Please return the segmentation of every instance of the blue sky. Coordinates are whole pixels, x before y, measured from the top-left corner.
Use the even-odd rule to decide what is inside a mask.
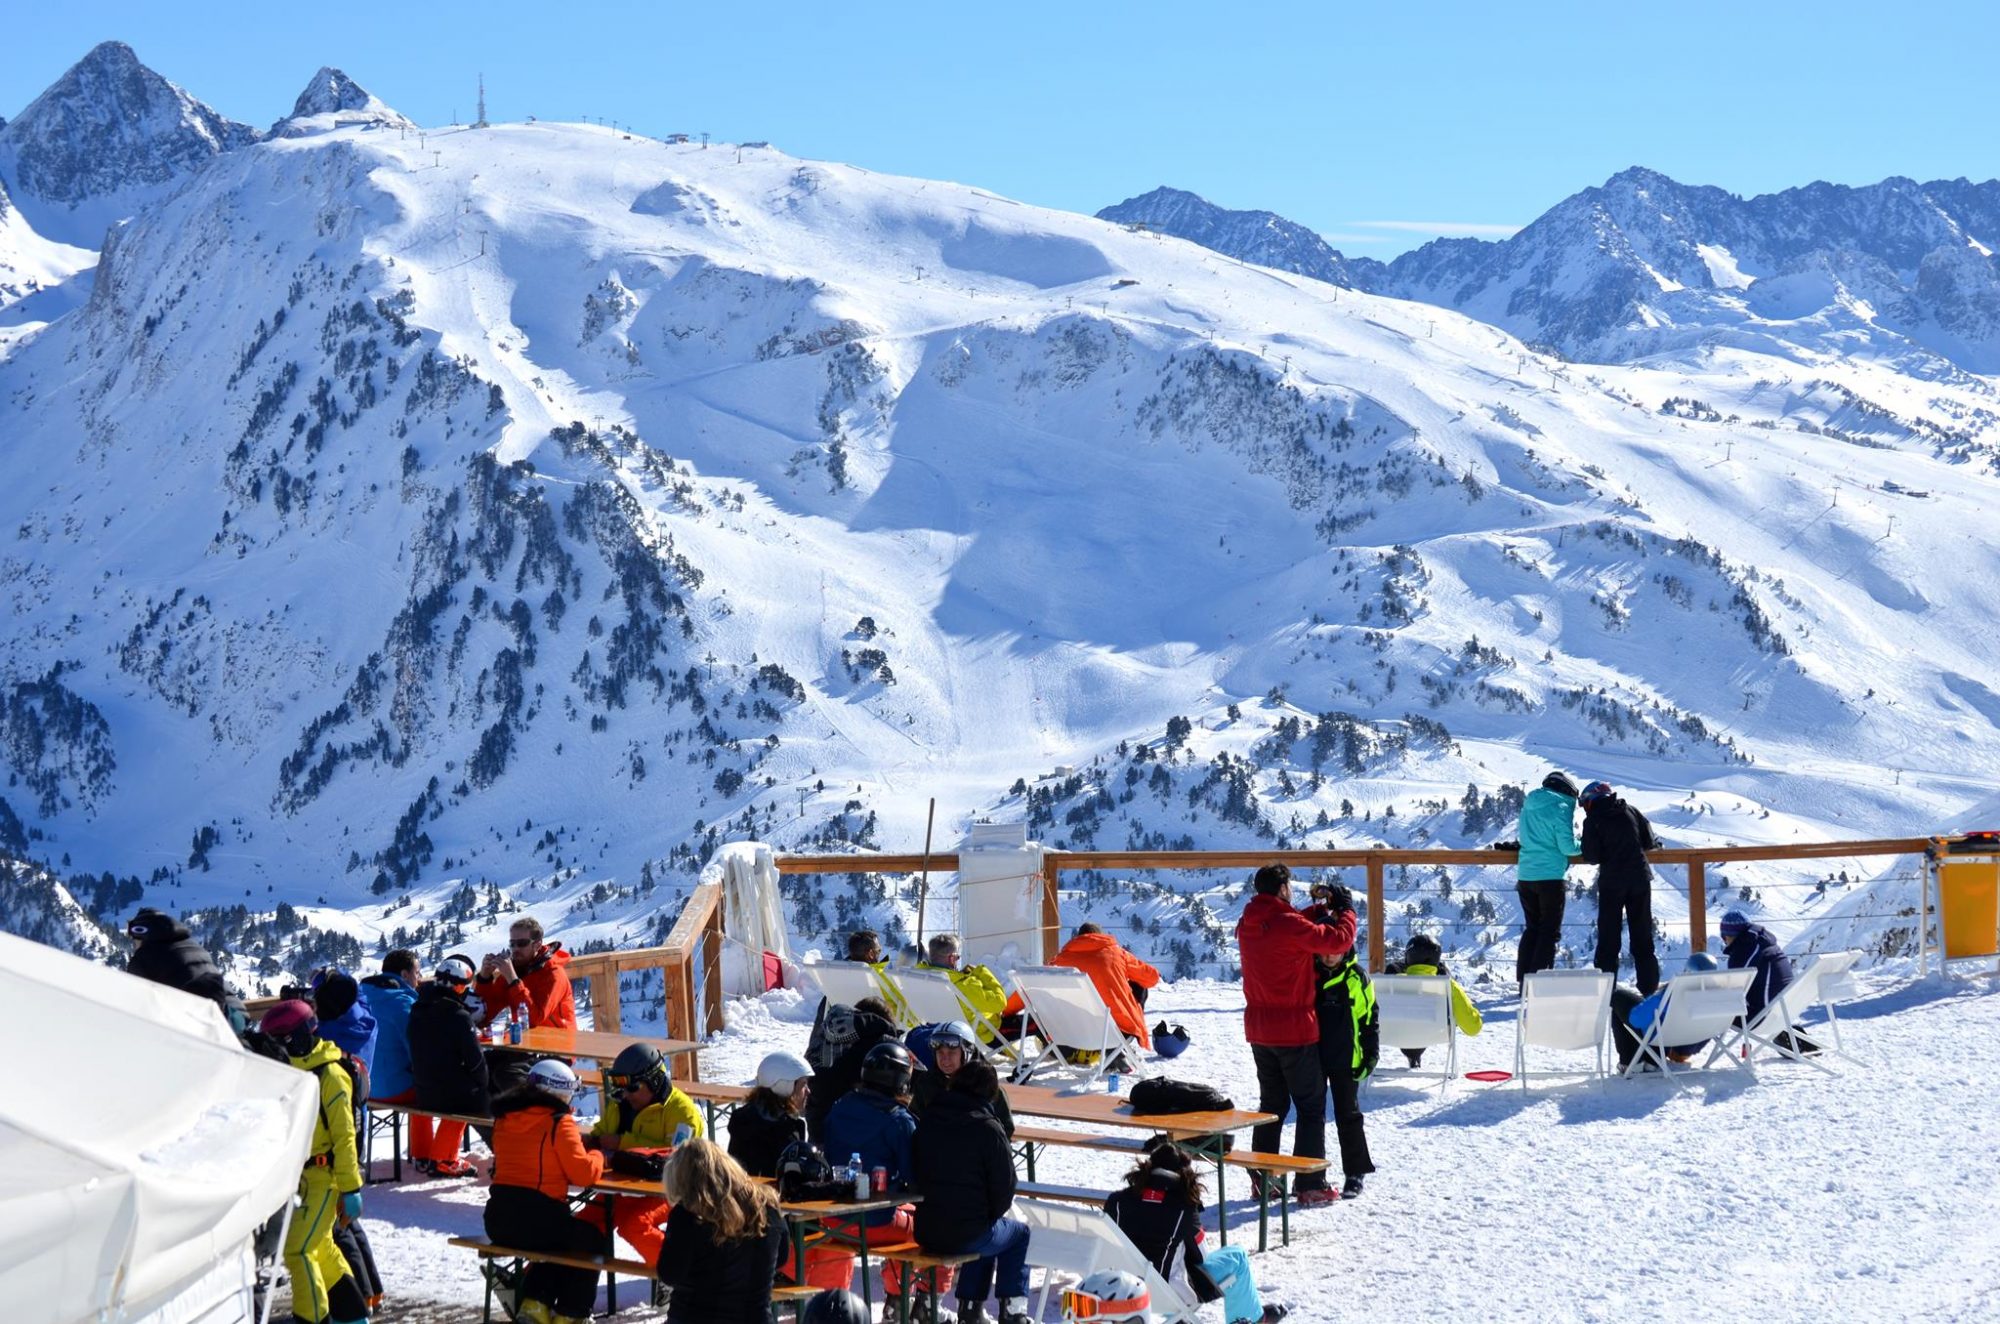
[[[1824,179],[1847,183],[2000,174],[1990,95],[2000,5],[1907,0],[1897,3],[1471,4],[1113,3],[692,5],[589,0],[566,3],[271,4],[19,3],[0,13],[0,115],[13,115],[98,40],[127,40],[147,63],[227,115],[263,126],[280,116],[317,66],[332,63],[421,123],[471,116],[476,75],[485,72],[491,119],[606,117],[650,133],[701,131],[890,172],[957,180],[1044,205],[1088,212],[1163,183],[1191,189],[1227,206],[1268,208],[1315,227],[1346,252],[1384,257],[1442,233],[1500,234],[1630,164],[1748,194]]]

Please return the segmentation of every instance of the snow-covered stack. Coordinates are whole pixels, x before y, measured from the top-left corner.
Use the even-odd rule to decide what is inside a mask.
[[[1268,211],[1224,209],[1188,191],[1162,187],[1098,211],[1097,217],[1182,238],[1245,262],[1300,274],[1348,288],[1373,288],[1384,268],[1378,261],[1347,259],[1310,228]]]
[[[290,115],[271,126],[271,136],[295,137],[355,126],[369,126],[400,129],[414,127],[410,121],[357,83],[341,70],[322,66],[299,94]]]

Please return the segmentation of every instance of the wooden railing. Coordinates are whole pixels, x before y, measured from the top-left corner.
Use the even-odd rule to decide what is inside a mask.
[[[665,943],[655,947],[574,955],[569,966],[571,977],[588,980],[593,1028],[614,1033],[621,1029],[620,976],[626,972],[657,969],[662,972],[666,1029],[668,1038],[697,1042],[723,1027],[722,953],[724,942],[720,885],[702,884],[693,889]],[[698,1078],[697,1054],[689,1053],[673,1058],[674,1075],[684,1079]]]
[[[1060,948],[1059,878],[1064,871],[1253,869],[1281,861],[1292,868],[1361,868],[1365,873],[1370,920],[1384,914],[1386,872],[1393,865],[1475,865],[1513,869],[1518,853],[1488,849],[1381,849],[1349,850],[1109,851],[1045,851],[1042,894],[1043,961],[1052,958]],[[1919,837],[1762,846],[1674,848],[1649,852],[1648,859],[1654,863],[1687,867],[1691,946],[1697,951],[1708,948],[1706,872],[1711,865],[1756,861],[1891,856],[1922,853],[1930,839]],[[906,873],[926,867],[944,872],[957,869],[956,854],[904,855],[778,856],[777,869],[783,874]],[[1368,967],[1379,973],[1385,964],[1385,925],[1378,920],[1368,924]]]

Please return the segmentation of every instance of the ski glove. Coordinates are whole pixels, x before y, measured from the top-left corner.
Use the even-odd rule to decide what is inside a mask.
[[[1366,1081],[1375,1068],[1378,1060],[1377,1053],[1365,1053],[1361,1063],[1353,1069],[1353,1078],[1357,1084]]]
[[[343,1219],[348,1222],[353,1222],[360,1218],[362,1210],[362,1194],[358,1191],[344,1193],[341,1197],[340,1205]]]
[[[1326,902],[1327,908],[1337,916],[1339,913],[1355,910],[1351,890],[1344,885],[1335,884],[1325,889]]]

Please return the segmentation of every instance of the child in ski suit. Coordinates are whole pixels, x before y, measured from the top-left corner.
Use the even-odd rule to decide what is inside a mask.
[[[311,1324],[359,1324],[367,1319],[364,1299],[333,1236],[336,1225],[360,1217],[362,1180],[356,1146],[352,1081],[340,1064],[341,1051],[335,1044],[318,1038],[318,1021],[310,1004],[287,999],[265,1013],[259,1028],[282,1045],[294,1067],[316,1074],[320,1100],[309,1154],[299,1182],[300,1207],[294,1214],[286,1237],[284,1255],[292,1286],[294,1316]]]
[[[1431,976],[1449,976],[1449,971],[1442,962],[1440,944],[1430,935],[1417,933],[1407,941],[1403,961],[1387,964],[1385,973]],[[1454,978],[1450,985],[1450,1008],[1458,1033],[1470,1036],[1477,1036],[1483,1028],[1483,1016]],[[1402,1049],[1412,1069],[1421,1066],[1424,1049]]]
[[[1379,1055],[1379,1018],[1374,991],[1367,974],[1351,950],[1337,959],[1317,958],[1321,981],[1317,999],[1320,1061],[1332,1093],[1334,1118],[1344,1180],[1340,1198],[1353,1199],[1362,1193],[1364,1176],[1375,1171],[1366,1141],[1364,1115],[1359,1104],[1360,1085],[1374,1069]],[[1299,1203],[1309,1204],[1303,1194]]]

